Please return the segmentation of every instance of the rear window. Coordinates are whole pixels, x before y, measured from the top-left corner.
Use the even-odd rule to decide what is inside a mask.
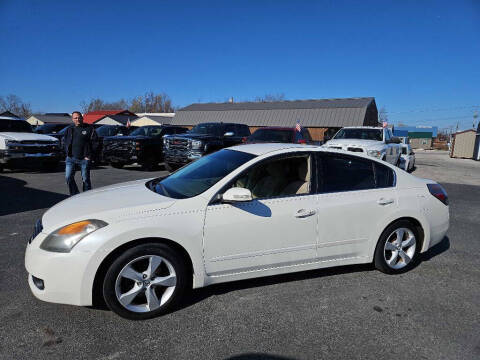
[[[25,121],[21,120],[12,120],[0,119],[0,132],[19,132],[32,133],[32,129],[29,123]]]

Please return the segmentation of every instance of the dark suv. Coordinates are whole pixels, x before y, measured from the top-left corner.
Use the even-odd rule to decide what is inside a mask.
[[[266,142],[281,143],[292,143],[309,144],[313,143],[312,139],[309,132],[307,128],[302,128],[297,132],[295,127],[290,128],[284,127],[264,127],[256,130],[252,135],[247,138],[246,143],[262,143]]]
[[[103,140],[103,151],[102,158],[104,162],[109,163],[114,167],[119,168],[129,164],[138,163],[147,170],[151,170],[158,165],[159,162],[163,161],[163,141],[162,137],[166,135],[185,133],[189,129],[176,126],[153,125],[149,126],[138,127],[127,136],[117,136],[105,137]]]
[[[218,150],[224,148],[242,143],[250,134],[249,126],[243,124],[227,123],[202,123],[195,126],[185,134],[178,136],[166,136],[164,139],[164,153],[165,165],[168,170],[173,170],[187,163],[198,159],[204,155]]]

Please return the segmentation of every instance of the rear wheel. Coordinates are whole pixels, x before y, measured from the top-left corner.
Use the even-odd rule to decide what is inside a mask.
[[[123,168],[124,164],[123,163],[119,163],[113,162],[109,164],[111,165],[111,166],[115,168],[119,169]]]
[[[137,246],[128,250],[113,262],[106,274],[103,285],[103,291],[105,302],[110,309],[120,316],[132,320],[143,320],[161,315],[173,309],[179,302],[190,285],[188,271],[183,258],[165,244],[157,244],[151,243]]]
[[[181,166],[179,166],[175,164],[165,162],[165,168],[169,173],[173,172],[179,168]]]
[[[395,274],[405,272],[411,269],[415,264],[419,257],[420,243],[417,229],[408,221],[404,220],[400,220],[387,227],[382,234],[377,244],[374,257],[375,268],[383,272],[389,274]]]

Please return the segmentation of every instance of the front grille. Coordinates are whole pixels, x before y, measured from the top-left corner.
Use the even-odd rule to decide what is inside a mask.
[[[357,152],[363,152],[363,149],[362,148],[352,147],[348,147],[347,149],[348,151]]]
[[[180,138],[167,138],[166,140],[168,144],[168,149],[171,150],[184,151],[188,150],[189,146],[188,143],[188,139]]]
[[[131,151],[133,147],[130,143],[124,142],[111,142],[107,143],[104,143],[104,150],[108,152],[116,152],[120,151],[122,152],[127,151]]]
[[[33,140],[26,140],[8,144],[8,150],[15,151],[19,151],[28,154],[39,154],[37,153],[47,154],[55,152],[59,149],[58,142],[51,141]]]
[[[41,218],[35,223],[33,233],[28,242],[29,243],[39,234],[40,234],[43,229],[43,226]]]

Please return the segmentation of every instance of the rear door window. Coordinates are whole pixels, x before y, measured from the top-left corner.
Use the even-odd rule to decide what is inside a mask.
[[[353,157],[347,155],[327,154],[319,155],[319,170],[317,174],[320,187],[320,191],[325,193],[351,191],[390,187],[394,185],[394,174],[392,170],[386,166],[370,160]]]

